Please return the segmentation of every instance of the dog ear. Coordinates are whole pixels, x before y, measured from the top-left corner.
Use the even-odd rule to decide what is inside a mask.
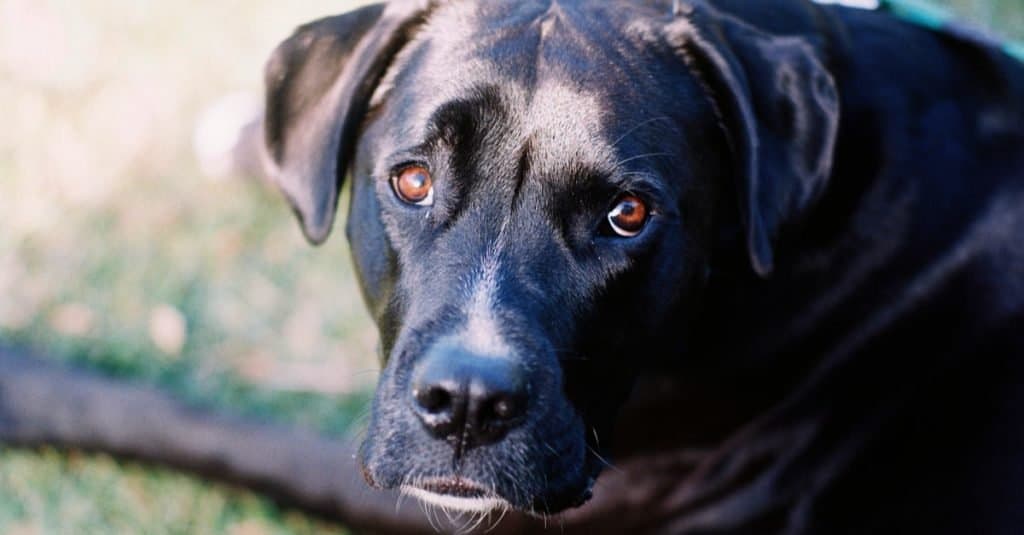
[[[321,19],[300,27],[274,51],[265,68],[266,97],[264,127],[264,140],[269,170],[299,219],[306,238],[314,244],[322,243],[330,233],[335,215],[340,188],[354,152],[358,132],[369,106],[371,97],[393,58],[407,41],[414,26],[420,23],[427,9],[427,0],[398,0],[387,4],[375,4],[341,15]]]
[[[764,278],[772,272],[774,263],[773,241],[781,225],[799,218],[822,193],[831,173],[839,120],[839,99],[834,81],[811,44],[804,39],[766,34],[737,19],[720,12],[698,0],[685,18],[677,18],[675,36],[710,92],[737,159],[737,190],[750,258],[754,270]]]

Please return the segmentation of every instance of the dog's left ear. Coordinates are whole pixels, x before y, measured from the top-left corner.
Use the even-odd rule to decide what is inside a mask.
[[[709,90],[737,158],[736,187],[752,266],[759,275],[766,276],[772,272],[774,263],[773,241],[781,225],[799,218],[822,193],[831,173],[839,120],[839,99],[834,81],[811,44],[802,38],[769,35],[698,0],[693,0],[693,5],[670,25],[670,38],[680,47]]]
[[[271,173],[298,217],[306,238],[314,244],[322,243],[330,233],[335,215],[339,191],[353,154],[359,129],[368,109],[371,97],[393,58],[408,40],[414,27],[420,23],[430,4],[429,0],[395,0],[386,4],[374,4],[342,15],[321,19],[300,27],[274,51],[265,68],[266,95],[264,127],[264,140]]]

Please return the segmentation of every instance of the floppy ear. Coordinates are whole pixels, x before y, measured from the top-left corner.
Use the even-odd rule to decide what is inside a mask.
[[[428,0],[398,0],[387,4],[374,4],[342,15],[321,19],[300,27],[274,51],[265,68],[266,101],[265,105],[264,138],[269,170],[299,219],[306,238],[314,244],[322,243],[330,233],[335,215],[340,187],[351,160],[359,130],[374,91],[394,57],[407,41],[414,26],[419,23],[427,9]]]
[[[766,34],[697,0],[684,18],[675,20],[673,33],[707,86],[734,149],[740,210],[753,269],[763,277],[772,273],[774,262],[773,240],[782,224],[800,218],[823,191],[831,173],[839,120],[839,101],[834,81],[810,43],[804,39]]]

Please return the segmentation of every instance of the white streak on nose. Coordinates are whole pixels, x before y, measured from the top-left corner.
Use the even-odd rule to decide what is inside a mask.
[[[466,310],[467,317],[465,326],[461,336],[462,342],[468,350],[480,355],[493,356],[503,356],[509,354],[509,348],[502,336],[495,313],[495,294],[497,287],[497,277],[500,267],[495,254],[487,254],[479,270],[479,275]]]

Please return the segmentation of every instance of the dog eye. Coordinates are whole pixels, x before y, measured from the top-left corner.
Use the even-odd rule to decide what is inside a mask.
[[[627,194],[618,198],[614,207],[608,214],[607,219],[613,231],[618,235],[624,237],[633,237],[638,235],[643,229],[648,221],[649,213],[648,207],[638,196]]]
[[[419,166],[411,166],[405,168],[392,177],[391,183],[393,191],[403,202],[419,206],[429,206],[433,204],[433,192],[432,179],[428,170]]]

